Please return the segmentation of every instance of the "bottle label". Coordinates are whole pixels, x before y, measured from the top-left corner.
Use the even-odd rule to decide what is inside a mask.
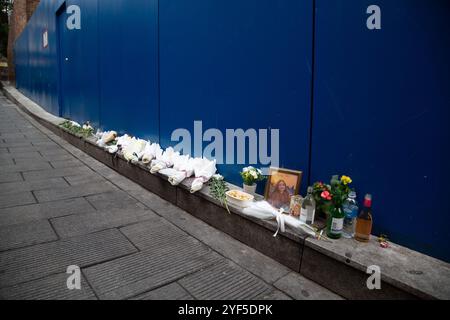
[[[305,222],[306,224],[308,216],[307,211],[307,209],[303,208],[301,208],[300,213],[300,221]]]
[[[341,234],[343,229],[344,219],[345,218],[332,218],[331,228],[331,232],[335,234]]]

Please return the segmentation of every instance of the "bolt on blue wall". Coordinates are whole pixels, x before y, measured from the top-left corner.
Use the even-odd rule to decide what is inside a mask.
[[[104,129],[113,129],[157,141],[166,146],[176,144],[170,140],[173,130],[183,127],[193,132],[194,120],[202,120],[204,129],[280,129],[280,166],[304,171],[303,189],[316,180],[327,181],[332,174],[350,174],[361,197],[367,192],[374,193],[375,233],[386,233],[394,241],[450,262],[450,241],[446,227],[449,221],[449,211],[443,203],[450,179],[448,160],[450,84],[448,26],[449,6],[445,0],[428,1],[424,0],[373,1],[313,0],[184,1],[180,0],[125,1],[121,0],[43,0],[16,44],[17,88],[52,113],[67,116],[79,122],[90,121]],[[81,28],[69,31],[66,26],[67,8],[77,4],[81,9]],[[220,165],[219,169],[232,183],[241,184],[238,172],[244,165]],[[369,29],[367,8],[376,4],[381,10],[380,29]],[[43,32],[48,32],[49,43],[45,48],[42,42]]]

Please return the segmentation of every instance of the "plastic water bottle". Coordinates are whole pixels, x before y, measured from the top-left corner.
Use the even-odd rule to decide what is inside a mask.
[[[357,204],[356,197],[357,197],[356,192],[352,191],[353,192],[350,192],[347,199],[344,203],[343,205],[343,209],[345,214],[344,223],[343,234],[342,234],[344,238],[353,238],[355,234],[356,219],[357,219],[359,209]]]

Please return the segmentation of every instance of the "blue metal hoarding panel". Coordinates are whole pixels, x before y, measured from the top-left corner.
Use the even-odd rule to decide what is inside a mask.
[[[99,62],[100,77],[101,123],[103,127],[117,130],[159,142],[158,68],[158,28],[158,1],[154,0],[140,1],[122,1],[99,0],[99,53],[101,58]]]
[[[367,192],[374,193],[374,232],[387,234],[395,241],[444,259],[450,260],[450,239],[448,230],[449,212],[445,201],[450,179],[449,155],[450,126],[449,91],[450,77],[449,60],[450,54],[448,17],[450,13],[448,1],[404,0],[391,1],[385,0],[371,1],[317,0],[315,91],[312,160],[312,180],[326,180],[332,173],[345,173],[351,175],[361,197]],[[366,23],[368,6],[377,4],[381,10],[381,29],[368,30]]]
[[[18,89],[25,93],[28,97],[41,105],[48,111],[58,115],[57,83],[56,52],[55,26],[52,14],[52,10],[56,4],[49,1],[41,1],[38,7],[28,23],[28,25],[17,40],[15,45],[16,57],[16,70],[17,78],[16,80]],[[43,35],[46,30],[49,37],[47,48],[43,44]]]
[[[60,71],[60,115],[82,123],[88,120],[98,127],[99,123],[99,115],[98,62],[97,7],[97,1],[89,0],[67,0],[65,3],[55,15],[56,23],[58,29],[57,34],[59,49],[58,59]],[[80,7],[80,25],[72,28],[67,27],[69,17],[75,14],[72,4]],[[72,26],[72,20],[69,20],[69,25]]]
[[[204,129],[219,128],[225,137],[225,129],[280,129],[280,166],[307,171],[308,166],[311,79],[312,33],[312,1],[286,0],[282,1],[264,0],[218,0],[214,1],[204,0],[189,1],[175,0],[160,1],[159,19],[160,23],[160,109],[161,142],[163,146],[174,145],[170,138],[174,129],[185,128],[193,132],[194,120],[202,120]],[[220,165],[219,169],[231,182],[242,184],[238,172],[242,165]]]

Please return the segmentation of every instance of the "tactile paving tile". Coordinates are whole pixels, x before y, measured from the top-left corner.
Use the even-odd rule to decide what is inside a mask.
[[[70,291],[67,287],[67,280],[70,275],[65,273],[60,274],[52,275],[44,278],[6,288],[0,289],[0,300],[95,300],[96,298],[94,293],[82,275],[81,276],[81,290],[74,289]]]
[[[0,253],[0,287],[4,287],[40,278],[50,274],[64,272],[68,266],[75,265],[82,267],[91,265],[136,252],[136,248],[116,229],[112,229],[92,234],[82,236],[34,246]]]
[[[261,295],[269,293],[271,289],[268,285],[258,278],[228,260],[223,262],[189,276],[179,281],[178,282],[192,295],[197,299],[202,300],[245,300],[258,299]]]
[[[136,296],[140,294],[174,281],[192,273],[198,271],[222,260],[223,258],[212,252],[202,244],[193,239],[192,241],[176,242],[171,245],[154,246],[138,253],[91,267],[84,270],[86,277],[96,293],[102,299],[124,299]]]

